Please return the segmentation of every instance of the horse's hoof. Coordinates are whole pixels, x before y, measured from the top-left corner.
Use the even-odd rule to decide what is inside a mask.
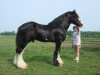
[[[58,60],[54,60],[53,63],[53,65],[58,66],[62,66],[63,65],[63,61],[62,60],[60,61]]]
[[[59,66],[60,65],[58,61],[59,60],[54,60],[53,63],[54,66]]]
[[[22,64],[24,65],[17,66],[18,68],[23,69],[27,69],[28,67],[28,65],[26,64]]]
[[[26,66],[24,66],[20,69],[27,69],[28,68],[27,64]]]

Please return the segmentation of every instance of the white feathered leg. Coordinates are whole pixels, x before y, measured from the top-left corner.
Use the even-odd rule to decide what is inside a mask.
[[[18,54],[16,52],[14,59],[14,65],[17,65],[17,61],[18,55],[17,57]]]
[[[23,55],[24,49],[23,52],[19,53],[21,54],[16,53],[14,60],[14,64],[17,65],[18,68],[25,69],[29,67],[27,65],[23,59]]]
[[[60,67],[61,66],[63,65],[63,61],[60,57],[60,54],[58,53],[57,59]]]

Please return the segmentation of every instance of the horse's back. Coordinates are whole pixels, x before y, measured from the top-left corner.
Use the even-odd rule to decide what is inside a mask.
[[[21,31],[25,30],[29,30],[33,28],[36,28],[37,24],[38,23],[32,22],[29,22],[25,23],[18,28],[18,31],[20,31],[23,30]]]
[[[33,41],[35,36],[36,28],[38,24],[34,22],[29,22],[25,23],[19,27],[17,33],[16,37],[16,41],[21,40],[19,39],[26,41]]]

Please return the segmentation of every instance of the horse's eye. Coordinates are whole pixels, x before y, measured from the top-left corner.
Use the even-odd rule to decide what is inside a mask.
[[[73,18],[80,18],[77,16],[73,16]]]

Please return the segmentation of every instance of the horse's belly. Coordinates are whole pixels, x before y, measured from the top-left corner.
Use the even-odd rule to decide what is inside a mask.
[[[51,38],[53,37],[47,36],[41,36],[43,37],[39,37],[35,38],[36,40],[44,42],[53,42],[55,41]]]

